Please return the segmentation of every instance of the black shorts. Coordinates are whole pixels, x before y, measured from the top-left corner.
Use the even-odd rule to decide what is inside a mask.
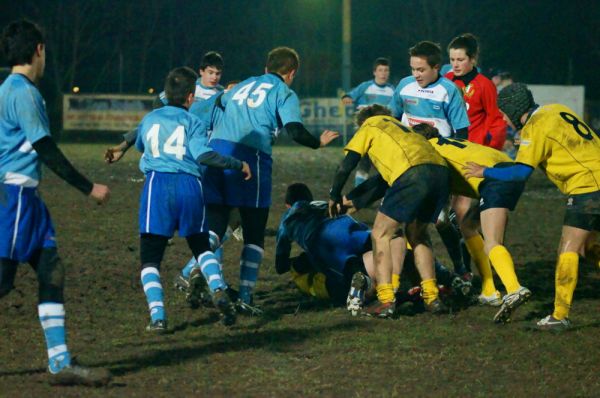
[[[432,223],[436,221],[440,212],[449,200],[449,171],[447,167],[433,164],[425,164],[412,167],[394,181],[392,185],[387,190],[379,211],[400,223],[409,223],[416,220],[426,223]]]
[[[600,191],[582,194],[570,195],[567,200],[567,208],[564,218],[563,225],[570,226],[590,231],[600,231]]]
[[[485,179],[479,186],[480,202],[479,210],[482,211],[492,208],[505,208],[510,210],[514,210],[519,199],[525,187],[525,182],[492,180]]]

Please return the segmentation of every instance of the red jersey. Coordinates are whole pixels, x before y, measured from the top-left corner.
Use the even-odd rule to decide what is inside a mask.
[[[464,76],[457,77],[451,70],[444,76],[451,80],[461,89],[466,106],[470,125],[468,129],[468,140],[473,142],[500,150],[502,149],[506,138],[506,124],[504,121],[497,105],[497,90],[493,83],[487,78],[475,69]]]

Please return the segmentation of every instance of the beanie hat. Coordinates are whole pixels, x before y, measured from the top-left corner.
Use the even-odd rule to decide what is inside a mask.
[[[520,120],[523,114],[527,113],[535,105],[532,94],[525,84],[521,83],[513,83],[502,89],[498,95],[497,103],[501,111],[505,113],[517,130],[520,130],[523,126]]]

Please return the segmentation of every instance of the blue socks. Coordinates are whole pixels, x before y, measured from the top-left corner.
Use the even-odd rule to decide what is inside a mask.
[[[57,373],[65,367],[69,365],[71,361],[70,354],[67,348],[66,341],[65,314],[64,305],[60,303],[45,302],[38,305],[38,312],[41,325],[43,329],[46,341],[49,364],[49,371],[52,373]]]
[[[160,280],[160,275],[158,269],[155,267],[145,267],[141,272],[141,280],[148,305],[152,322],[160,320],[165,320],[166,317],[164,308],[163,289]]]
[[[219,289],[224,290],[227,286],[224,281],[222,277],[220,264],[216,257],[214,253],[210,251],[206,251],[199,256],[197,260],[201,271],[208,284],[210,291],[214,292]]]
[[[252,304],[252,293],[257,281],[259,268],[263,257],[264,251],[260,246],[249,244],[243,247],[240,262],[240,284],[239,293],[240,299],[247,304]]]

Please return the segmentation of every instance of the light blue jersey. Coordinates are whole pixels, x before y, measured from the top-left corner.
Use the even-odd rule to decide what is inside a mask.
[[[202,154],[211,150],[207,146],[206,125],[197,117],[188,112],[185,108],[176,106],[166,106],[151,112],[144,117],[138,127],[136,147],[143,154],[140,160],[140,170],[146,174],[151,171],[167,173],[186,173],[197,177],[201,176],[200,167],[195,160]]]
[[[195,102],[201,102],[206,100],[212,97],[216,94],[221,92],[224,90],[224,86],[219,85],[212,87],[207,87],[201,83],[201,78],[196,79],[194,98]],[[167,100],[165,91],[163,91],[159,94],[159,98],[163,105],[167,105],[169,100]]]
[[[212,131],[221,119],[223,114],[223,109],[220,104],[221,93],[219,93],[206,100],[196,101],[190,106],[189,112],[200,118],[207,127],[207,133],[209,138],[211,137]]]
[[[437,128],[443,137],[452,136],[455,131],[470,125],[462,94],[456,85],[448,79],[442,77],[424,88],[420,87],[412,75],[401,80],[396,89],[391,103],[392,115],[398,118],[402,117],[401,122],[408,126],[412,126],[422,123],[427,123]]]
[[[40,164],[37,153],[31,145],[41,139],[50,135],[48,119],[44,100],[36,87],[28,78],[21,74],[11,74],[0,86],[0,183],[30,187],[36,187],[41,179]]]
[[[279,129],[291,122],[297,122],[302,123],[299,100],[295,92],[288,87],[279,75],[268,73],[261,76],[246,79],[224,94],[221,101],[225,109],[221,122],[216,125],[212,134],[211,140],[219,139],[247,146],[258,150],[271,156],[272,150],[272,144],[277,135]]]
[[[388,106],[392,99],[394,92],[394,87],[392,84],[388,83],[381,85],[377,84],[373,79],[360,84],[346,94],[351,97],[357,108],[357,109],[374,104],[379,104],[384,106]]]

